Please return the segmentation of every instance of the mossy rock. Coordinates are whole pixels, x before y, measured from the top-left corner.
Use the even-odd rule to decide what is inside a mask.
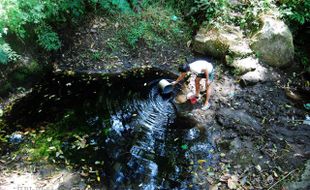
[[[198,32],[194,39],[193,46],[194,51],[198,52],[198,53],[210,55],[214,57],[221,58],[225,58],[226,55],[230,55],[236,57],[244,57],[248,56],[253,53],[249,46],[248,42],[244,37],[242,32],[240,28],[226,25],[219,29],[215,29],[210,27],[202,27]]]
[[[293,38],[291,33],[287,25],[282,21],[272,17],[268,15],[264,15],[260,17],[262,23],[262,28],[252,37],[252,41],[250,45],[252,49],[256,52],[260,60],[271,66],[278,67],[284,67],[290,64],[294,59],[294,51]]]
[[[221,58],[223,58],[226,54],[228,51],[229,46],[220,38],[220,34],[218,30],[213,29],[209,30],[203,28],[199,30],[199,31],[195,37],[195,38],[193,42],[193,50],[199,53],[204,54],[210,55],[214,57]]]

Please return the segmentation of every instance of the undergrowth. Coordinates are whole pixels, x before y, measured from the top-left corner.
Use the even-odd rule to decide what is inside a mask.
[[[157,46],[168,44],[178,44],[190,39],[190,29],[182,19],[181,16],[170,8],[166,8],[158,6],[149,6],[144,11],[139,14],[132,14],[120,15],[117,20],[118,23],[120,23],[120,28],[116,33],[117,39],[125,44],[129,47],[134,49],[138,47],[141,43],[146,45],[148,47],[153,48]]]

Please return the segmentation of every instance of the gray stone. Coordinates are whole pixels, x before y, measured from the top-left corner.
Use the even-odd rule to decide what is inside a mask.
[[[245,86],[254,85],[261,82],[261,83],[271,81],[275,81],[280,79],[280,75],[276,72],[274,72],[272,68],[268,68],[268,69],[260,64],[258,64],[256,69],[253,71],[249,72],[245,74],[240,77],[240,82],[242,86]]]
[[[222,58],[227,54],[234,56],[243,57],[252,54],[252,50],[250,49],[249,44],[245,39],[242,32],[239,27],[234,27],[226,25],[219,29],[215,29],[211,27],[201,28],[198,32],[193,42],[193,48],[196,52]]]
[[[207,54],[216,57],[223,57],[228,51],[228,45],[226,44],[224,44],[219,35],[219,31],[214,29],[208,30],[204,28],[201,28],[198,32],[194,39],[193,44],[193,50],[197,52],[203,54]]]
[[[236,72],[241,75],[242,74],[252,71],[253,71],[260,66],[257,58],[250,56],[251,57],[235,59],[231,61],[227,61],[228,65],[234,67]]]
[[[268,80],[268,70],[266,68],[259,65],[254,71],[249,72],[245,74],[240,77],[241,80],[240,81],[243,86],[253,85],[259,82],[264,82]]]
[[[293,38],[291,33],[289,29],[286,24],[282,21],[272,17],[268,15],[264,15],[260,17],[262,23],[262,27],[257,33],[253,35],[251,44],[250,45],[251,47],[256,53],[262,61],[269,65],[277,67],[281,67],[286,66],[293,61],[294,57],[294,51]]]
[[[216,57],[224,58],[227,53],[233,56],[246,56],[253,53],[251,49],[250,50],[249,44],[245,39],[242,32],[240,28],[226,25],[219,29],[215,29],[210,27],[200,28],[193,42],[193,50],[199,53],[206,54]]]

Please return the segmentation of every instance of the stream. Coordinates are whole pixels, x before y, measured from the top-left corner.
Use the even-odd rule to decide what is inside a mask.
[[[42,123],[55,123],[58,127],[59,133],[69,134],[68,131],[79,131],[73,136],[63,136],[61,144],[61,151],[63,155],[59,157],[65,159],[73,165],[75,169],[82,172],[89,182],[100,188],[115,189],[183,189],[203,187],[197,173],[214,167],[218,160],[215,146],[207,139],[207,135],[200,131],[195,125],[195,121],[179,116],[177,106],[172,102],[176,91],[168,95],[162,95],[157,85],[160,79],[171,77],[156,70],[152,70],[147,73],[136,75],[131,73],[129,77],[123,78],[119,75],[111,78],[99,76],[80,75],[48,75],[46,80],[36,85],[32,92],[14,105],[13,110],[8,118],[12,126],[42,126]],[[200,179],[205,183],[206,179]]]

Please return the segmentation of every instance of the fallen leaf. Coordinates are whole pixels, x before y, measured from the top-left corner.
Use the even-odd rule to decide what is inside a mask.
[[[235,181],[230,178],[230,180],[229,178],[227,184],[229,189],[237,189],[237,184],[239,183]]]
[[[239,185],[238,181],[238,177],[236,175],[232,175],[230,179],[229,177],[227,184],[230,190],[231,189],[237,189],[238,183]]]
[[[260,165],[258,165],[254,167],[259,171],[260,173],[262,169]]]
[[[220,180],[222,182],[227,182],[227,180],[232,176],[230,174],[226,174],[222,176],[221,175]]]
[[[218,186],[220,185],[216,184],[215,185],[211,185],[209,188],[209,190],[218,190]]]
[[[200,164],[206,163],[206,160],[198,160],[197,162]]]

